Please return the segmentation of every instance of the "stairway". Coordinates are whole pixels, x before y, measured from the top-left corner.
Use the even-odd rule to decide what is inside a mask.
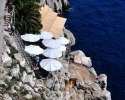
[[[18,31],[19,30],[15,30],[14,34],[13,32],[14,36],[13,37],[18,48],[19,53],[20,53],[23,59],[24,57],[26,61],[26,65],[24,66],[29,67],[32,69],[34,68],[32,67],[31,62],[30,55],[25,52],[24,51],[24,47],[25,47],[21,38],[19,37],[21,37]]]
[[[12,17],[10,13],[6,12],[4,16],[4,30],[8,31],[8,24],[11,23],[11,17]]]

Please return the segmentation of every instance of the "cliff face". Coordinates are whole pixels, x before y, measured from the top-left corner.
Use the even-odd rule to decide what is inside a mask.
[[[1,51],[4,51],[2,50],[3,46],[3,32],[4,20],[3,22],[4,16],[4,11],[6,0],[1,0],[0,3],[0,8],[1,6],[0,11],[0,41],[1,39],[0,44],[0,54],[1,56]]]
[[[59,12],[57,13],[61,15],[63,11],[68,9],[70,6],[69,2],[66,0],[41,0],[40,3],[44,5],[47,5],[51,8],[56,12]]]

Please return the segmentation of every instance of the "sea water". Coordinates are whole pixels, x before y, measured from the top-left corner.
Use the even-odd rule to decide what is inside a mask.
[[[65,27],[71,31],[74,35],[76,39],[76,44],[72,48],[72,50],[82,50],[86,55],[87,56],[91,57],[93,66],[95,69],[98,75],[102,73],[106,74],[108,78],[108,87],[107,89],[111,92],[112,100],[125,100],[125,0],[67,0],[71,3],[71,7],[68,11],[64,13],[64,17],[68,19],[65,25]]]

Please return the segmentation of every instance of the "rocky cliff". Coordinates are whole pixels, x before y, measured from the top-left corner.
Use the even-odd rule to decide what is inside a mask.
[[[5,50],[2,54],[2,56],[3,66],[0,66],[0,100],[111,100],[111,95],[109,91],[107,89],[107,77],[105,74],[97,75],[96,72],[92,66],[91,58],[86,56],[81,50],[78,50],[70,53],[71,57],[73,57],[75,62],[71,62],[63,57],[59,58],[59,60],[62,64],[63,66],[60,71],[51,72],[51,74],[47,77],[49,78],[42,78],[42,76],[37,77],[36,72],[31,67],[27,65],[26,58],[27,57],[21,54],[25,53],[20,45],[21,40],[20,37],[15,37],[16,35],[12,36],[6,31],[4,31],[4,50]],[[63,32],[70,41],[70,46],[74,45],[75,43],[75,39],[72,33],[66,29],[64,28]],[[44,3],[51,5],[55,5],[52,3],[56,2],[58,6],[58,3],[67,2],[66,0],[44,0],[43,4]]]
[[[67,10],[70,6],[69,2],[66,0],[40,0],[40,3],[43,5],[47,5],[51,8],[54,10],[52,11],[59,12],[57,13],[61,15],[63,11]]]

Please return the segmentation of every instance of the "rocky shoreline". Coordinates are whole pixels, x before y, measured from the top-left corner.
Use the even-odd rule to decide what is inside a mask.
[[[47,78],[48,79],[37,79],[35,75],[34,70],[29,67],[26,63],[27,63],[25,58],[20,50],[18,45],[19,43],[15,41],[14,36],[9,35],[5,30],[4,33],[4,51],[2,55],[3,66],[0,67],[0,100],[111,100],[111,95],[109,91],[107,89],[107,76],[104,74],[97,75],[96,72],[92,66],[91,61],[91,59],[89,59],[89,64],[83,61],[79,63],[73,62],[75,63],[70,63],[66,61],[64,57],[62,57],[58,60],[63,64],[63,69],[62,67],[60,71],[52,72],[52,76]],[[62,13],[63,9],[62,5],[68,5],[66,8],[70,5],[69,4],[67,0],[53,0],[53,2],[49,0],[40,0],[44,2],[43,3],[47,4],[52,8],[57,10],[54,11],[56,11],[60,14]],[[70,46],[74,45],[75,43],[75,39],[72,33],[68,30],[64,28],[63,31],[62,35],[65,35],[70,41]],[[78,58],[82,57],[86,57],[84,53],[79,50],[75,52],[71,52],[71,55],[77,56]]]

